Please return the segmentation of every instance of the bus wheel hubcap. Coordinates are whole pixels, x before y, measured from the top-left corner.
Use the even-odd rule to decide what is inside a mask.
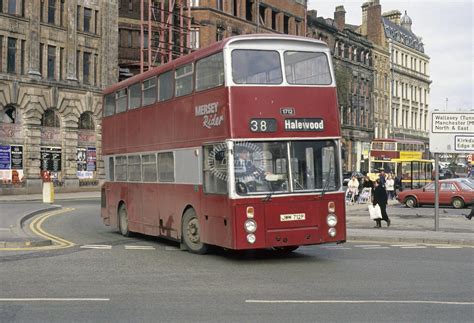
[[[192,243],[198,243],[199,241],[199,231],[198,220],[199,219],[195,218],[191,220],[190,220],[188,224],[187,231],[187,235],[189,239]]]

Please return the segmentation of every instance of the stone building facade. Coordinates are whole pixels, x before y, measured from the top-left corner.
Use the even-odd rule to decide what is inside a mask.
[[[422,140],[428,143],[429,121],[429,97],[431,80],[429,74],[429,63],[430,57],[424,53],[424,46],[421,38],[414,34],[411,28],[412,24],[412,19],[405,13],[402,18],[400,11],[396,10],[382,14],[382,21],[381,19],[391,58],[390,62],[392,78],[391,101],[391,129],[390,133],[393,138],[401,138]]]
[[[343,6],[337,6],[334,15],[334,19],[317,17],[317,12],[313,10],[308,12],[308,27],[307,36],[325,41],[331,50],[335,70],[341,121],[343,160],[343,171],[368,171],[368,154],[370,143],[374,136],[373,95],[374,84],[373,47],[372,43],[356,32],[357,26],[345,24],[345,10]]]
[[[377,1],[367,2],[362,5],[362,25],[358,28],[358,32],[367,38],[373,45],[373,56],[374,78],[373,97],[374,109],[373,113],[374,119],[374,138],[390,138],[392,128],[390,127],[391,121],[390,117],[391,113],[390,105],[391,103],[391,93],[390,89],[392,83],[390,65],[390,53],[388,49],[387,42],[381,22],[381,6],[378,0]]]
[[[42,0],[22,1],[10,0],[0,2],[0,194],[41,192],[41,171],[49,171],[59,191],[75,190],[87,186],[97,186],[103,173],[103,165],[101,159],[101,89],[117,81],[117,53],[109,48],[117,48],[117,3],[113,0]]]

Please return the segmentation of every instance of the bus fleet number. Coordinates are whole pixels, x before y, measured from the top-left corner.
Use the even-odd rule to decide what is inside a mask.
[[[276,130],[276,120],[274,119],[251,119],[249,125],[250,130],[253,132],[275,132]]]

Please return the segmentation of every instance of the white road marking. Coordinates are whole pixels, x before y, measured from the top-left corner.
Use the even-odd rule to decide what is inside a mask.
[[[474,302],[466,302],[442,301],[435,301],[415,300],[409,301],[411,300],[245,300],[246,303],[267,303],[271,304],[292,303],[311,304],[332,303],[336,304],[340,303],[347,304],[375,303],[404,304],[433,304],[456,305],[474,305]]]
[[[110,249],[113,247],[110,245],[83,245],[81,246],[80,247],[80,248],[97,249]]]
[[[390,247],[384,246],[375,246],[373,247],[366,247],[362,249],[367,250],[382,249],[390,249]]]
[[[403,246],[405,247],[401,247],[399,248],[406,249],[424,249],[428,247],[424,246]]]
[[[354,247],[362,248],[369,247],[378,247],[381,245],[377,244],[378,245],[372,244],[374,245],[354,245]]]
[[[61,302],[82,301],[110,301],[110,298],[0,298],[0,302],[26,302],[37,301],[56,302]]]
[[[330,250],[350,250],[353,248],[343,247],[336,247],[326,246],[322,246],[319,248]]]
[[[156,249],[152,246],[137,246],[129,245],[125,245],[125,249],[128,250],[154,250]]]
[[[395,245],[391,245],[389,246],[396,247],[401,247],[414,246],[418,246],[414,244],[397,244]]]

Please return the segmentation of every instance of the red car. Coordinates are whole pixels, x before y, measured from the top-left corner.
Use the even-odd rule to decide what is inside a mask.
[[[456,180],[448,179],[448,180],[439,180],[439,205],[451,205],[457,209],[462,208],[466,205],[472,204],[474,199],[474,190],[464,182]],[[424,205],[434,205],[435,197],[434,182],[432,182],[419,189],[404,190],[404,191],[398,193],[397,199],[400,203],[404,203],[406,206],[411,208]]]

